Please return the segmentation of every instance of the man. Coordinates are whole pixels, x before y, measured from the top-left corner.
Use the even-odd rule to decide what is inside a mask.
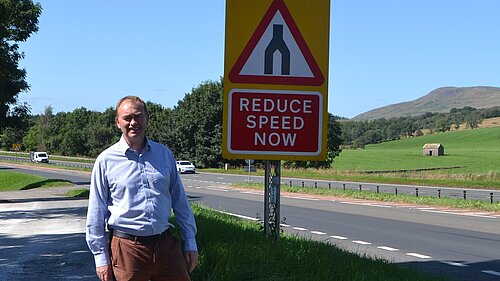
[[[163,145],[149,140],[145,135],[149,118],[145,102],[136,96],[126,96],[118,101],[116,108],[116,125],[122,132],[121,140],[104,151],[97,157],[92,171],[86,229],[87,244],[94,255],[97,274],[101,281],[116,280],[151,281],[190,280],[189,273],[193,271],[198,261],[197,245],[195,240],[196,230],[195,221],[176,167],[175,159],[170,150]],[[171,235],[173,225],[169,222],[172,208],[185,243],[183,253],[178,239]],[[106,227],[109,232],[109,239],[106,231]]]

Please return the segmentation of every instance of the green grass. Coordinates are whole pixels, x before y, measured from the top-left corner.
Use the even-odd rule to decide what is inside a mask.
[[[263,237],[262,225],[229,216],[198,205],[193,205],[193,211],[196,218],[198,229],[197,239],[200,253],[199,265],[192,274],[193,281],[243,281],[247,280],[256,281],[332,280],[339,281],[370,281],[374,280],[395,281],[426,281],[449,280],[433,277],[380,260],[364,258],[340,249],[328,243],[313,241],[289,234],[282,234],[278,243]]]
[[[42,187],[67,186],[73,184],[69,181],[57,179],[50,179],[42,177],[31,175],[15,172],[10,171],[0,170],[0,191],[24,190]]]
[[[91,192],[87,189],[75,189],[77,190],[72,190],[65,193],[65,196],[76,198],[89,198],[89,193]]]
[[[369,145],[364,149],[348,149],[343,151],[339,157],[335,159],[335,169],[339,171],[380,171],[411,170],[435,168],[439,174],[481,174],[500,173],[500,127],[439,133],[373,145]],[[422,146],[426,143],[441,143],[445,148],[445,156],[439,157],[431,157],[422,155]],[[446,169],[450,167],[458,167],[460,168]]]

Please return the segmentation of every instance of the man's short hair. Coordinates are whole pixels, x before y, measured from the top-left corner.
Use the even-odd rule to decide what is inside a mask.
[[[120,99],[117,103],[115,108],[116,116],[117,118],[118,116],[118,109],[124,101],[125,102],[129,102],[140,103],[143,107],[147,118],[149,119],[149,115],[146,104],[140,97],[129,95],[131,96],[126,96]]]

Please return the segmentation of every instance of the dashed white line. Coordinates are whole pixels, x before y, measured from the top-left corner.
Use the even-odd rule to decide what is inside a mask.
[[[351,241],[354,243],[364,245],[371,245],[372,243],[364,241],[358,240],[353,240],[355,241]]]
[[[304,228],[298,227],[293,227],[293,229],[301,231],[305,231],[308,229]]]
[[[407,253],[408,256],[410,256],[423,259],[431,259],[432,257],[421,254],[415,253]]]
[[[243,194],[247,194],[258,195],[262,195],[262,193],[249,191],[243,191],[239,193]]]
[[[486,271],[481,271],[484,273],[493,275],[498,276],[500,276],[500,272],[495,271],[491,270],[484,270]]]
[[[311,233],[319,235],[325,235],[326,233],[325,232],[317,231],[311,231]]]
[[[398,251],[400,250],[398,249],[386,246],[378,246],[380,247],[376,247],[379,249],[393,252]]]
[[[462,263],[447,261],[441,261],[442,263],[457,267],[467,267],[468,265]]]
[[[347,237],[332,235],[334,236],[329,236],[332,238],[340,240],[347,240],[348,238]]]
[[[216,188],[205,187],[206,190],[220,191],[224,192],[228,192],[230,190],[226,189]]]
[[[369,206],[373,207],[386,208],[393,208],[393,206],[381,204],[366,202],[356,202],[344,201],[339,202],[343,204],[354,205]]]

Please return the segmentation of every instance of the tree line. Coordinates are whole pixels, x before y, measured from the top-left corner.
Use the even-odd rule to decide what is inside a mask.
[[[200,84],[189,93],[172,108],[167,108],[159,104],[148,101],[146,103],[150,116],[147,135],[150,139],[167,145],[178,159],[192,160],[198,167],[221,167],[226,163],[237,165],[242,165],[244,161],[222,159],[222,152],[223,82],[221,77],[221,81],[207,81]],[[0,147],[5,150],[11,149],[12,144],[21,143],[24,151],[46,151],[52,154],[68,156],[78,156],[95,157],[102,151],[120,139],[121,133],[115,124],[115,107],[109,107],[103,112],[92,111],[82,107],[69,112],[61,112],[54,114],[52,106],[46,107],[43,114],[33,116],[29,114],[29,105],[9,117],[17,122],[11,122],[16,125],[0,128]],[[312,167],[330,167],[334,157],[340,154],[341,134],[339,124],[330,113],[328,121],[328,159],[324,161],[285,161],[284,166],[305,168]]]
[[[379,119],[367,121],[352,121],[339,119],[344,147],[361,148],[368,144],[373,144],[388,141],[395,140],[406,137],[420,136],[424,134],[425,129],[428,133],[449,131],[453,129],[457,129],[463,124],[472,129],[477,129],[482,119],[496,117],[500,117],[500,106],[484,109],[478,109],[470,107],[465,107],[461,109],[454,108],[448,113],[427,113],[417,116],[392,118],[390,119]]]

